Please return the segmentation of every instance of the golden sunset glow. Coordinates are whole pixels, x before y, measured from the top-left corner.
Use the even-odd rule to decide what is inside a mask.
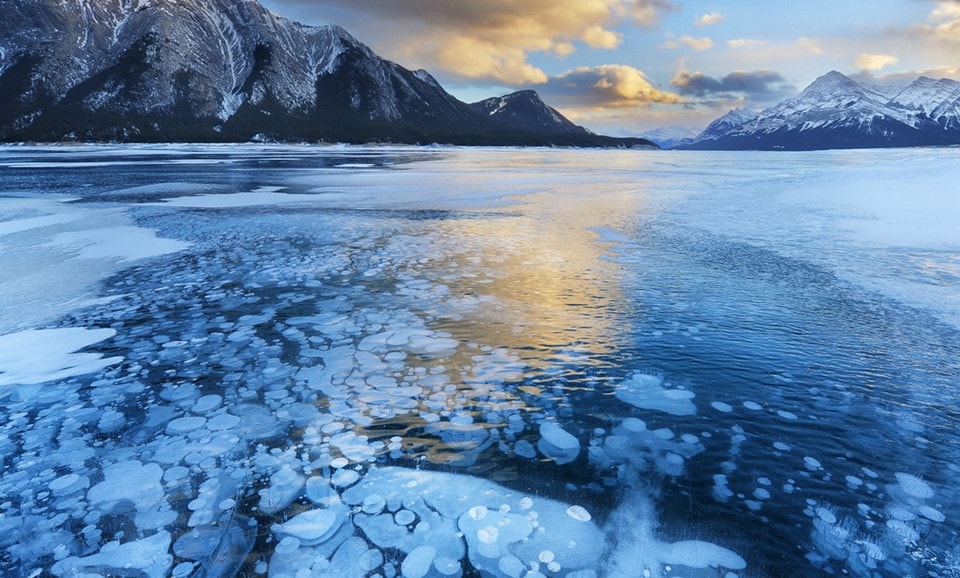
[[[852,0],[785,4],[738,1],[690,5],[671,0],[492,0],[485,2],[450,2],[446,0],[398,0],[387,3],[371,0],[267,0],[267,6],[310,24],[341,23],[379,53],[409,68],[426,68],[450,90],[468,102],[522,88],[535,88],[547,102],[598,131],[626,135],[650,126],[701,126],[729,109],[742,106],[760,110],[790,96],[829,70],[837,70],[860,80],[880,84],[920,76],[959,78],[960,4],[957,0],[881,0],[871,3],[869,18],[864,17],[863,4]],[[686,92],[672,82],[693,69],[705,80],[699,87],[717,86],[724,89]],[[778,80],[775,85],[745,82],[732,91],[724,80],[738,74],[761,79],[772,71]]]

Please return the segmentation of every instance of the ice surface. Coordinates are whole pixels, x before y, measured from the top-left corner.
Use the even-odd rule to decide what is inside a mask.
[[[0,394],[0,456],[0,571],[13,575],[424,576],[706,576],[791,571],[853,575],[949,575],[955,565],[957,446],[949,409],[958,352],[951,334],[926,309],[910,310],[860,286],[864,270],[897,265],[896,279],[913,278],[931,303],[955,287],[951,250],[944,244],[893,249],[853,229],[872,217],[851,206],[812,207],[789,198],[791,188],[865,171],[875,154],[904,163],[954,152],[782,155],[775,164],[740,155],[642,156],[628,152],[362,149],[347,147],[169,147],[95,147],[76,163],[65,151],[29,148],[6,154],[0,213]],[[785,543],[774,555],[754,546],[772,531]],[[696,398],[715,400],[698,416]]]
[[[5,274],[0,277],[0,333],[8,333],[15,330],[33,328],[46,321],[96,300],[91,291],[99,281],[135,260],[183,250],[188,244],[181,241],[158,237],[155,230],[135,226],[129,216],[114,208],[103,208],[72,202],[76,197],[52,194],[50,198],[35,198],[11,196],[0,196],[0,268]]]
[[[474,566],[502,577],[501,563],[510,568],[515,558],[523,568],[537,562],[542,552],[552,551],[556,562],[571,570],[591,566],[594,562],[592,553],[603,549],[603,536],[584,508],[512,491],[485,480],[454,474],[405,470],[400,468],[382,468],[369,471],[359,484],[343,493],[346,504],[363,504],[366,495],[373,494],[384,497],[387,504],[393,501],[420,505],[413,509],[421,520],[433,520],[428,527],[411,533],[390,528],[403,528],[390,521],[372,522],[385,516],[360,517],[357,522],[378,545],[398,547],[412,553],[423,544],[436,549],[436,558],[461,559],[466,552]],[[449,531],[455,526],[463,537],[458,539]],[[420,551],[417,556],[426,558],[428,552]],[[416,568],[422,567],[418,557]]]

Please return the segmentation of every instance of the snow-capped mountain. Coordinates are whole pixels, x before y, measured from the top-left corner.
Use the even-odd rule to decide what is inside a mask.
[[[691,143],[682,148],[719,149],[788,149],[801,150],[835,148],[855,148],[960,144],[960,82],[945,79],[936,81],[922,77],[901,91],[884,91],[860,84],[834,70],[818,79],[796,96],[748,118],[738,119],[734,111],[715,121]]]
[[[680,127],[665,127],[642,132],[638,135],[655,143],[663,149],[670,149],[691,142],[699,133],[692,129]]]
[[[696,141],[707,141],[716,140],[722,137],[735,128],[757,117],[757,112],[744,108],[738,108],[730,111],[724,115],[710,123],[700,134],[696,136]]]
[[[935,80],[927,77],[920,77],[893,97],[889,104],[894,107],[909,111],[919,117],[932,121],[946,130],[960,131],[960,82],[948,79]]]
[[[381,58],[339,26],[308,27],[274,14],[254,0],[2,0],[0,8],[0,140],[246,140],[257,134],[279,139],[338,140],[347,141],[458,142],[466,144],[511,144],[511,138],[502,127],[450,95],[426,71],[413,71]]]
[[[523,90],[503,96],[486,99],[469,105],[476,111],[496,121],[504,126],[512,129],[538,133],[585,134],[592,134],[588,130],[571,122],[556,110],[544,103],[536,91],[530,90]]]

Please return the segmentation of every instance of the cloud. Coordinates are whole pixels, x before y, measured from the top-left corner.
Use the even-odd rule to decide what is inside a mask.
[[[437,46],[433,54],[433,64],[446,71],[456,71],[457,75],[467,78],[478,79],[492,79],[510,84],[538,84],[547,82],[548,77],[544,71],[528,63],[524,49],[494,44],[482,39],[467,37],[451,37],[445,39],[441,46]],[[563,46],[551,47],[560,51],[564,50]]]
[[[810,54],[817,55],[822,55],[825,53],[818,42],[810,38],[804,37],[797,38],[797,45],[804,51]]]
[[[582,67],[574,69],[552,78],[544,86],[537,88],[545,99],[562,107],[579,108],[619,108],[645,106],[653,104],[681,104],[684,100],[680,95],[670,92],[662,91],[654,86],[641,70],[625,65],[604,65],[593,67]]]
[[[713,47],[713,41],[708,37],[695,38],[688,35],[684,35],[677,38],[668,35],[668,40],[659,45],[660,48],[674,50],[681,48],[684,46],[691,48],[697,51],[701,51],[709,49]]]
[[[882,54],[869,54],[865,53],[859,55],[855,62],[855,66],[862,70],[873,71],[898,63],[898,58],[892,55]]]
[[[627,2],[632,20],[635,25],[646,28],[650,28],[659,22],[663,13],[674,11],[676,8],[671,0],[628,0]]]
[[[738,94],[765,100],[783,95],[788,92],[792,92],[793,88],[787,84],[784,78],[780,73],[770,70],[761,70],[749,72],[743,71],[737,71],[720,78],[711,77],[700,72],[691,72],[684,70],[679,70],[669,83],[678,90],[679,94],[687,96],[718,98],[734,98]]]
[[[855,75],[849,77],[858,82],[888,86],[906,86],[921,76],[937,79],[944,78],[948,78],[960,81],[960,67],[956,66],[941,67],[917,70],[905,71],[901,71],[879,75],[875,75],[870,71],[865,70]]]
[[[614,32],[605,29],[600,26],[593,26],[587,30],[581,35],[581,39],[589,46],[593,48],[611,49],[615,48],[620,44],[622,40],[620,35]]]
[[[698,16],[694,21],[694,26],[699,27],[706,27],[716,25],[721,23],[725,20],[724,16],[717,12],[714,12]]]
[[[309,11],[342,24],[383,55],[411,67],[422,67],[463,79],[495,82],[507,85],[521,85],[547,82],[547,74],[527,60],[532,53],[544,53],[559,57],[569,56],[579,45],[595,49],[614,49],[622,43],[622,36],[615,29],[625,23],[645,27],[655,25],[664,13],[674,9],[670,0],[487,0],[480,2],[448,0],[274,0],[273,4],[287,6],[302,15]]]
[[[748,48],[761,46],[767,44],[767,42],[760,40],[748,38],[739,38],[737,39],[732,39],[727,41],[727,45],[732,48]]]
[[[931,20],[940,21],[950,21],[960,19],[960,2],[954,1],[942,1],[938,2],[938,6],[931,12],[930,17]]]
[[[915,32],[932,40],[949,44],[960,44],[960,2],[953,0],[939,0],[936,7],[932,10],[928,18],[928,24],[922,25],[915,28]]]

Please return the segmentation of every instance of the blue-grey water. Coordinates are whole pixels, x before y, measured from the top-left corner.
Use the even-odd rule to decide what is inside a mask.
[[[731,153],[357,147],[167,145],[8,147],[0,149],[0,567],[9,576],[499,576],[726,576],[960,576],[960,214],[958,149],[768,153]]]

